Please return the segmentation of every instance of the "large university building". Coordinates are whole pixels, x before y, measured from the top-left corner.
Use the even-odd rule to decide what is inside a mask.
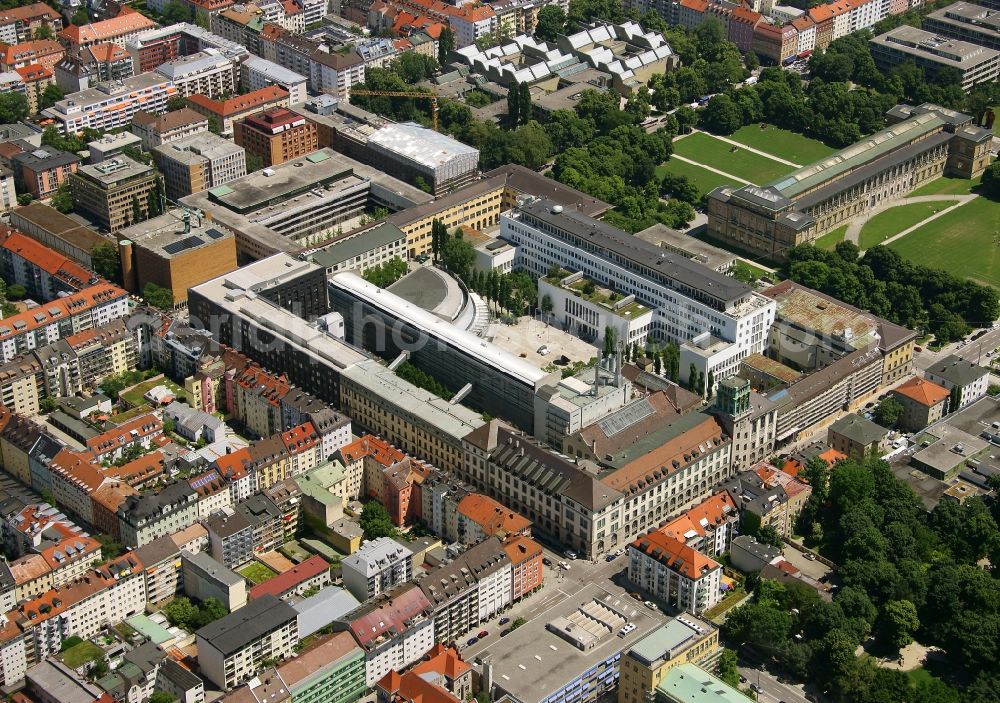
[[[929,104],[916,107],[897,105],[887,115],[890,126],[831,156],[803,167],[767,185],[719,186],[708,195],[708,232],[721,240],[772,259],[782,259],[788,250],[797,245],[814,242],[817,238],[886,202],[901,198],[921,184],[943,175],[971,178],[980,175],[988,164],[992,131],[973,126],[971,116]]]

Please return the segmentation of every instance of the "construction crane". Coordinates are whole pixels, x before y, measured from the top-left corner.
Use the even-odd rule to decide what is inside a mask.
[[[432,109],[432,124],[434,131],[438,131],[438,97],[436,93],[432,93],[412,91],[383,91],[356,89],[351,88],[350,95],[365,96],[400,97],[421,98],[430,100]]]

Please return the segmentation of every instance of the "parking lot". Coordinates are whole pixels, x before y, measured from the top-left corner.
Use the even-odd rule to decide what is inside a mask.
[[[805,575],[813,579],[820,580],[832,571],[829,567],[817,560],[809,560],[804,554],[793,547],[786,545],[783,551],[783,555],[784,559],[797,568]]]

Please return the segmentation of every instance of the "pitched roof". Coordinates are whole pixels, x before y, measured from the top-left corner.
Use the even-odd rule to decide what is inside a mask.
[[[78,292],[49,302],[0,321],[0,341],[10,339],[31,330],[71,318],[95,307],[126,296],[126,292],[113,284],[102,282]]]
[[[393,637],[406,631],[409,627],[406,622],[421,614],[429,614],[432,610],[431,604],[418,585],[411,583],[403,584],[367,603],[344,617],[356,639],[361,646],[368,649],[378,646],[386,634]]]
[[[133,123],[150,127],[158,133],[170,131],[188,125],[206,121],[205,116],[189,108],[185,107],[161,115],[140,111],[133,117]]]
[[[287,90],[276,86],[270,86],[225,100],[215,100],[199,94],[188,96],[189,103],[224,118],[250,110],[262,105],[268,104],[275,101],[288,98],[289,94]]]
[[[130,60],[130,54],[115,44],[109,42],[91,45],[88,49],[96,61],[103,63],[108,63],[116,61]]]
[[[350,464],[369,456],[382,465],[388,467],[404,459],[406,454],[379,437],[372,435],[366,435],[338,450],[345,464]]]
[[[664,564],[674,571],[689,579],[696,580],[721,567],[718,563],[682,542],[658,531],[654,531],[636,539],[631,546]]]
[[[658,530],[660,532],[679,541],[683,542],[695,536],[705,536],[709,527],[715,527],[722,523],[729,517],[737,514],[737,506],[728,492],[723,491],[706,499],[666,525]]]
[[[126,35],[157,27],[156,23],[135,10],[123,5],[119,15],[110,19],[81,26],[70,25],[62,30],[58,36],[70,44],[76,45],[98,43],[104,41],[110,41]]]
[[[927,369],[925,373],[942,378],[950,384],[964,387],[978,380],[989,373],[987,369],[953,354],[939,361]]]
[[[47,4],[39,2],[28,5],[6,9],[0,12],[0,24],[5,24],[16,21],[28,22],[37,19],[54,19],[59,18],[59,14]]]
[[[25,83],[32,82],[45,79],[53,76],[53,72],[47,68],[37,63],[14,69]]]
[[[96,281],[97,276],[66,256],[17,231],[11,230],[6,233],[0,241],[0,248],[15,254],[36,266],[52,276],[72,285],[79,290]]]
[[[894,393],[901,395],[917,403],[927,407],[931,407],[946,400],[949,396],[948,390],[932,382],[920,377],[913,377],[894,389]]]
[[[511,562],[515,566],[535,558],[541,559],[543,554],[541,545],[530,538],[522,535],[518,535],[504,540],[504,548]]]
[[[463,497],[457,507],[458,513],[478,524],[487,536],[507,535],[518,534],[526,531],[533,525],[530,520],[486,495],[474,493]]]
[[[7,64],[13,64],[23,60],[27,57],[34,58],[64,53],[64,49],[58,41],[44,39],[24,42],[0,47],[0,63]]]

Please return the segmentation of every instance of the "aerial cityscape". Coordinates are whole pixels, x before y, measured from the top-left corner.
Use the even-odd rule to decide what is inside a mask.
[[[0,696],[14,703],[909,703],[1000,702],[1000,145],[993,128],[1000,105],[1000,0],[358,0],[0,0]]]

